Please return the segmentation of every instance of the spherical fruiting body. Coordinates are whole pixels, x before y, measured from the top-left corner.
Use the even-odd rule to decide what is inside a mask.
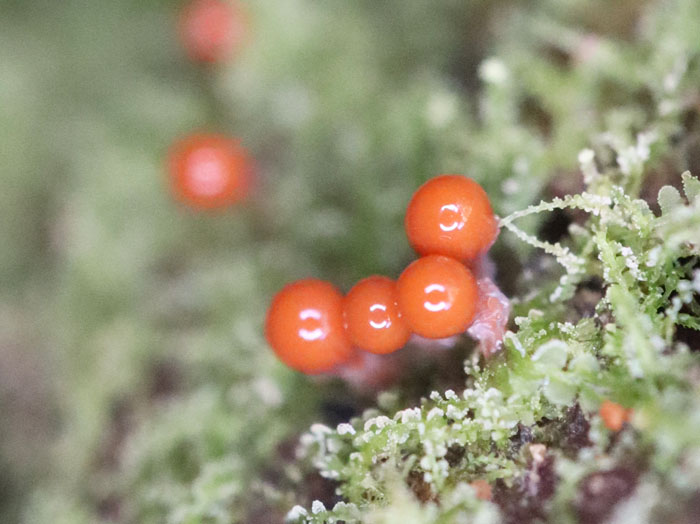
[[[398,308],[396,283],[387,277],[379,276],[371,276],[360,281],[349,291],[344,300],[344,313],[347,332],[352,343],[359,348],[377,354],[387,354],[402,348],[408,340],[411,333]]]
[[[405,218],[405,228],[410,244],[421,255],[439,254],[452,257],[462,261],[472,260],[490,248],[498,233],[498,225],[487,195],[481,186],[472,179],[459,175],[441,175],[426,182],[415,193],[409,203]]]
[[[252,181],[253,163],[248,153],[238,141],[222,135],[214,134],[194,134],[176,142],[171,149],[169,156],[169,171],[173,193],[178,199],[191,207],[202,209],[211,209],[225,207],[243,200],[248,196]]]
[[[629,421],[631,415],[631,411],[616,403],[608,400],[606,400],[601,403],[599,410],[599,414],[606,428],[616,432],[621,430],[625,423]]]
[[[438,255],[430,255],[416,260],[405,269],[399,278],[397,286],[399,308],[410,329],[417,334],[430,339],[443,338],[464,332],[469,326],[475,314],[478,295],[477,283],[471,271],[464,265],[454,258]]]
[[[204,63],[214,63],[223,61],[231,56],[241,45],[245,38],[246,27],[245,16],[239,7],[234,3],[221,0],[193,0],[183,8],[180,18],[179,29],[180,39],[185,50],[192,60]]]
[[[348,361],[353,355],[352,347],[344,327],[342,294],[330,283],[316,279],[303,279],[287,285],[275,295],[268,310],[265,325],[265,333],[267,341],[281,361],[290,367],[307,374],[315,374],[329,371],[336,366]]]

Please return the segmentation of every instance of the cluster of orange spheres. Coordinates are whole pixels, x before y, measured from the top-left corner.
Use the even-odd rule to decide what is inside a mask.
[[[269,344],[282,362],[299,371],[310,374],[327,372],[352,360],[357,349],[376,354],[388,354],[402,348],[413,334],[432,339],[441,339],[465,332],[475,318],[479,293],[476,279],[469,266],[492,245],[498,233],[498,225],[485,191],[472,179],[459,175],[441,175],[430,180],[418,189],[409,203],[405,218],[405,228],[410,243],[421,257],[409,265],[395,281],[383,276],[372,276],[360,281],[344,297],[331,283],[311,278],[289,283],[274,297],[267,313],[265,332]]]
[[[405,224],[410,243],[422,257],[408,266],[396,282],[386,277],[372,276],[358,282],[345,297],[330,283],[314,279],[306,279],[287,285],[274,297],[266,319],[266,337],[279,358],[290,367],[306,373],[321,373],[350,362],[358,349],[377,354],[389,354],[403,347],[413,334],[432,339],[444,338],[466,331],[476,315],[479,289],[469,264],[488,249],[495,239],[498,229],[487,195],[477,183],[463,176],[444,175],[427,182],[414,195],[407,209]],[[168,159],[171,186],[176,198],[191,208],[206,210],[224,208],[244,200],[251,191],[254,167],[250,156],[238,140],[220,134],[200,133],[184,137],[172,146]],[[241,47],[246,39],[247,16],[234,0],[190,0],[181,13],[179,27],[180,40],[188,56],[197,63],[209,65],[223,62]]]

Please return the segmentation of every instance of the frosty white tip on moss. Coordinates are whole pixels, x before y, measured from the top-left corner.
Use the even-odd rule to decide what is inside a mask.
[[[600,175],[595,164],[595,154],[593,150],[589,149],[584,149],[579,153],[578,158],[579,164],[584,177],[584,183],[589,187],[595,179],[600,176]]]
[[[306,509],[299,505],[295,505],[287,514],[285,518],[286,521],[291,522],[298,521],[302,517],[308,516],[308,513]]]
[[[356,432],[352,425],[351,425],[347,423],[342,423],[337,426],[337,433],[340,435],[345,435],[347,434],[354,435],[357,433]]]
[[[364,431],[367,432],[375,425],[377,431],[379,431],[386,426],[394,422],[388,417],[384,416],[378,416],[369,419],[365,422],[364,427]]]
[[[695,270],[693,274],[692,286],[696,293],[700,293],[700,270]]]
[[[652,131],[644,133],[640,133],[637,137],[636,145],[629,146],[622,148],[616,143],[618,151],[617,161],[621,172],[626,175],[630,175],[641,170],[645,162],[649,159],[650,153],[650,147],[658,138],[658,134]]]
[[[516,335],[512,331],[507,331],[504,338],[512,343],[514,348],[524,357],[525,355],[525,349],[524,347]]]
[[[409,408],[404,410],[397,413],[397,416],[400,415],[400,420],[402,424],[404,424],[410,421],[416,421],[421,420],[421,412],[420,408]]]
[[[433,407],[428,413],[426,417],[426,421],[430,422],[433,418],[439,417],[443,417],[445,414],[444,410],[438,407]]]

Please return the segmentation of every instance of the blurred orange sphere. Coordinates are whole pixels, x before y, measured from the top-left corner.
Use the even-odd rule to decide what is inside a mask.
[[[225,207],[243,200],[248,196],[252,181],[253,163],[247,152],[238,141],[221,135],[213,134],[195,134],[178,141],[172,146],[169,156],[169,172],[173,192],[180,201],[194,208],[209,209]]]
[[[632,412],[619,404],[605,399],[602,403],[599,409],[599,414],[606,428],[616,432],[621,430],[625,423],[629,421]]]
[[[210,63],[220,62],[231,56],[242,44],[245,38],[246,28],[246,22],[244,14],[236,4],[221,0],[194,0],[185,6],[181,14],[179,32],[182,44],[191,59],[199,62]]]

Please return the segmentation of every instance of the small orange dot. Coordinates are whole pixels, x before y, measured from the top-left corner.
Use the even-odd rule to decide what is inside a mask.
[[[621,430],[625,422],[629,421],[632,412],[621,405],[605,399],[602,403],[599,410],[599,414],[604,424],[609,430],[617,432]]]
[[[372,276],[362,280],[355,285],[346,296],[344,300],[344,312],[347,331],[352,343],[359,348],[373,353],[384,354],[393,352],[403,347],[410,337],[411,333],[400,313],[397,302],[396,282],[386,277],[380,276]]]
[[[488,501],[492,500],[492,487],[487,481],[482,479],[478,479],[470,483],[470,486],[474,489],[476,493],[476,497],[479,499]]]
[[[488,250],[498,234],[498,225],[486,193],[481,186],[472,179],[459,175],[442,175],[429,180],[416,191],[408,205],[405,217],[405,228],[410,243],[420,255],[440,254],[453,257],[461,261],[473,260],[480,254]]]
[[[315,374],[329,371],[336,366],[350,360],[354,354],[344,327],[342,303],[343,298],[340,292],[330,283],[315,279],[304,279],[287,285],[274,297],[268,311],[265,326],[265,334],[268,342],[280,360],[290,367],[307,374]]]
[[[453,258],[437,255],[431,255],[416,260],[406,268],[399,278],[397,287],[399,308],[410,329],[419,335],[432,339],[448,337],[465,331],[469,326],[475,314],[478,292],[476,280],[468,268]]]

